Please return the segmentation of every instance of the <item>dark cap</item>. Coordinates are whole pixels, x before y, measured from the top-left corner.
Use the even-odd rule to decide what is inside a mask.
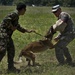
[[[60,5],[56,5],[52,7],[52,12],[56,12],[60,7]]]

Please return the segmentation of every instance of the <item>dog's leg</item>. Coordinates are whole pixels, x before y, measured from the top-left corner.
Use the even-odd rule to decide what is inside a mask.
[[[35,62],[35,54],[34,56],[33,52],[29,52],[28,55],[29,53],[28,57],[29,55],[28,59],[25,59],[28,61],[28,65],[31,65],[31,63],[30,63],[32,59],[32,66],[36,66],[36,65],[40,66],[40,64]]]
[[[31,59],[32,61],[32,65],[35,65],[35,54],[34,56],[33,52],[29,51],[24,53],[26,54],[24,56],[26,57],[26,61],[28,61],[28,65],[31,65]]]
[[[31,66],[31,60],[27,58],[26,57],[26,61],[28,61],[28,66]]]
[[[35,60],[35,56],[31,51],[30,54],[32,62],[32,65],[35,66],[36,65]]]

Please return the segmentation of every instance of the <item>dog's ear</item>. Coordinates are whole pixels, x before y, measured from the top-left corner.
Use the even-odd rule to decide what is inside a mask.
[[[47,38],[52,39],[54,32],[55,34],[53,27],[54,26],[51,26],[45,36]]]

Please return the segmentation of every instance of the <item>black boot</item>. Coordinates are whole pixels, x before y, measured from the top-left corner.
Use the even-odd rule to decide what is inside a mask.
[[[21,72],[20,71],[20,70],[13,66],[8,66],[8,73],[12,72],[17,73]]]
[[[65,63],[73,67],[75,67],[75,63],[71,61],[68,61],[67,58],[65,62],[67,62]]]

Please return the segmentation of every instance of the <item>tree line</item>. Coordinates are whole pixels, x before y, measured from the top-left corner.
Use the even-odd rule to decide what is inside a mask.
[[[0,0],[0,5],[14,5],[20,2],[22,2],[26,4],[27,5],[32,6],[30,5],[43,6],[52,6],[58,4],[62,5],[61,6],[74,7],[75,7],[75,0]]]

